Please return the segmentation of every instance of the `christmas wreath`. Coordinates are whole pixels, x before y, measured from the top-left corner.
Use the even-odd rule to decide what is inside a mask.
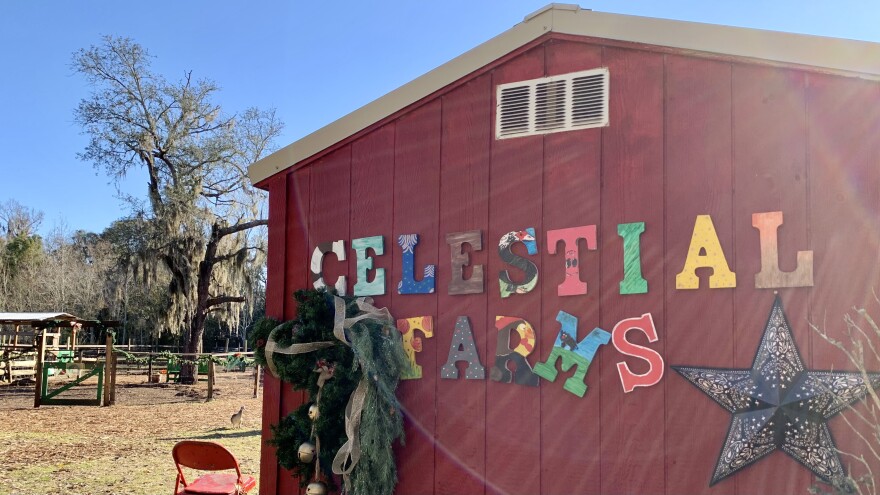
[[[271,443],[276,446],[279,465],[298,475],[304,487],[314,475],[315,481],[311,485],[319,484],[322,477],[332,483],[332,473],[343,475],[345,492],[360,495],[391,495],[398,479],[391,444],[396,439],[403,440],[402,418],[395,392],[401,373],[410,367],[392,317],[386,309],[376,309],[369,298],[342,297],[321,289],[297,291],[294,295],[297,305],[297,314],[294,320],[282,323],[267,318],[259,322],[249,336],[255,352],[255,359],[282,380],[291,383],[294,389],[308,391],[309,400],[273,427]]]

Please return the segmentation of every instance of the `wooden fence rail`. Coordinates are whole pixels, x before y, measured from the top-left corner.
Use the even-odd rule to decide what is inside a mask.
[[[164,364],[167,377],[174,372],[169,370],[169,365],[175,358],[191,361],[198,361],[206,358],[204,370],[202,366],[196,367],[196,379],[198,383],[200,373],[206,377],[208,390],[207,400],[213,400],[216,377],[215,359],[239,358],[235,366],[245,366],[245,359],[253,359],[254,352],[192,353],[177,353],[142,351],[124,351],[113,344],[112,337],[108,335],[106,344],[99,346],[77,346],[75,351],[68,351],[63,357],[63,363],[58,361],[62,356],[57,349],[47,348],[45,336],[38,339],[34,356],[31,360],[6,360],[5,374],[10,377],[33,376],[36,383],[34,389],[34,407],[45,405],[89,405],[112,406],[116,401],[116,379],[121,353],[123,362],[129,356],[146,359],[148,381],[156,374],[157,366]],[[60,393],[73,387],[83,380],[79,380],[47,394],[49,368],[54,368],[74,366],[81,368],[90,364],[88,377],[99,372],[97,400],[62,399],[54,398]],[[260,366],[256,365],[254,373],[254,397],[256,397],[261,383],[260,376]],[[46,356],[54,357],[56,361],[47,361]],[[94,357],[84,357],[93,353]]]
[[[237,367],[246,367],[246,360],[253,360],[254,352],[192,353],[177,353],[146,351],[127,351],[125,346],[115,346],[109,334],[104,345],[80,345],[73,349],[60,349],[47,345],[46,336],[40,336],[33,346],[13,345],[3,346],[0,373],[10,382],[16,379],[31,377],[35,380],[34,395],[34,407],[61,403],[55,396],[75,386],[80,380],[47,394],[49,368],[57,369],[73,367],[89,371],[89,375],[95,375],[91,370],[101,370],[96,401],[88,401],[89,405],[93,404],[108,407],[115,403],[117,375],[121,353],[124,364],[128,357],[145,358],[146,364],[148,380],[152,380],[159,366],[164,365],[166,377],[175,372],[169,370],[169,365],[176,359],[190,361],[204,360],[204,365],[196,368],[196,381],[201,374],[207,378],[207,400],[213,399],[216,378],[215,359],[223,359]],[[254,377],[254,397],[256,397],[261,383],[260,366],[256,365]],[[22,353],[21,350],[36,348],[33,353]],[[78,401],[66,400],[72,404]]]

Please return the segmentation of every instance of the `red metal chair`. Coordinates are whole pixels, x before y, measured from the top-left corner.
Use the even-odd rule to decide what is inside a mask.
[[[187,440],[178,443],[173,447],[172,456],[175,462],[177,471],[177,477],[174,494],[236,495],[245,494],[256,486],[256,479],[252,476],[242,476],[237,459],[224,447],[214,442]],[[235,474],[227,473],[217,473],[205,474],[188,483],[185,478],[181,466],[203,471],[235,470]]]

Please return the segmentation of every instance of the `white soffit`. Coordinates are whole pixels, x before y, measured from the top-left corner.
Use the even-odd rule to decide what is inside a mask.
[[[671,20],[597,12],[581,9],[577,5],[551,4],[530,15],[511,29],[349,114],[256,162],[248,168],[251,182],[257,183],[323,150],[498,59],[548,32],[645,44],[818,68],[822,70],[880,80],[880,44],[867,42]]]

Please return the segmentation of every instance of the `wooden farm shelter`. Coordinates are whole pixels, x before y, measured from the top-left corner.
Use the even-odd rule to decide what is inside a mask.
[[[844,421],[850,410],[819,417],[806,409],[824,370],[853,370],[846,358],[810,328],[811,321],[844,339],[844,315],[855,307],[877,308],[872,291],[880,282],[880,44],[594,12],[553,3],[497,37],[250,166],[251,180],[269,192],[269,253],[267,314],[282,320],[294,316],[293,291],[324,281],[354,295],[385,277],[374,300],[397,318],[433,317],[433,336],[424,335],[416,357],[424,376],[401,382],[397,393],[405,409],[406,445],[396,450],[400,494],[711,494],[802,493],[836,467],[833,446],[859,454],[868,451]],[[457,380],[442,374],[460,317],[467,319],[485,375],[474,380],[467,360],[456,361]],[[267,375],[264,395],[263,434],[302,402],[302,395]],[[260,476],[262,493],[297,493],[297,482],[276,463],[272,447],[264,441]],[[555,358],[578,347],[590,366],[581,382]],[[502,325],[525,320],[535,332],[533,349],[521,352],[512,349],[530,338]],[[383,248],[357,251],[363,240],[379,236]],[[532,367],[542,377],[531,387],[521,375]],[[508,348],[526,359],[509,366]],[[500,361],[514,380],[491,370]],[[400,236],[411,236],[406,257]],[[861,472],[848,456],[844,468]],[[359,259],[368,279],[358,279]],[[869,360],[869,371],[880,371],[880,364]]]
[[[0,345],[9,345],[14,347],[19,345],[19,339],[22,337],[30,339],[28,345],[33,345],[32,338],[44,328],[46,323],[60,321],[77,323],[81,320],[75,316],[65,313],[28,312],[24,313],[18,313],[0,312]],[[54,343],[56,346],[60,343],[56,340],[60,337],[60,333],[56,331],[50,335],[55,338]]]

